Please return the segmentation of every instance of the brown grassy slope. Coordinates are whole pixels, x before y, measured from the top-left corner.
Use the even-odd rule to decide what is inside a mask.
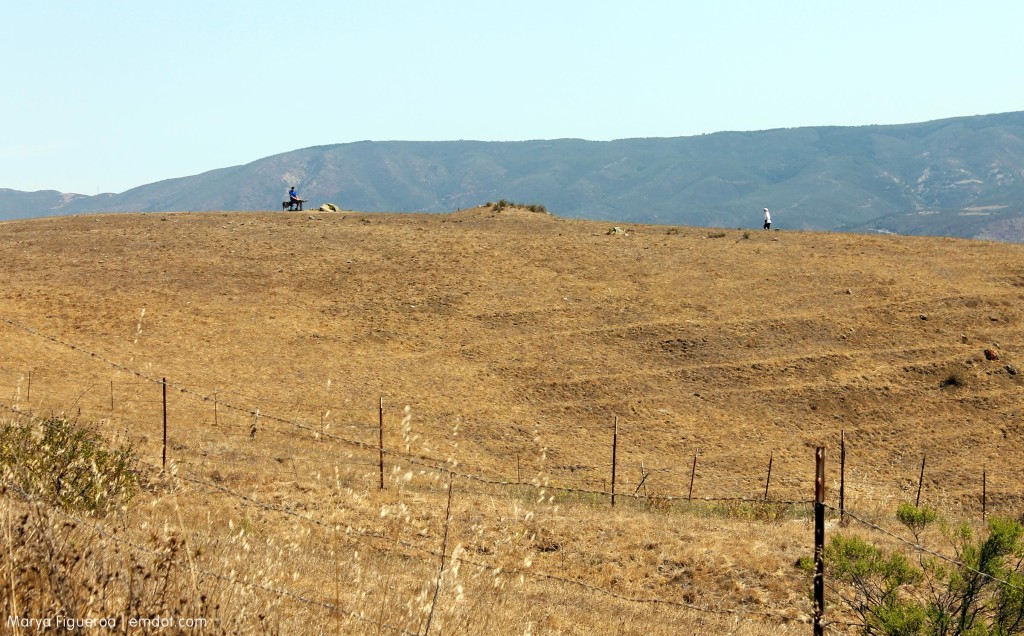
[[[767,232],[711,238],[706,230],[634,227],[629,236],[607,235],[605,224],[571,221],[530,213],[474,210],[451,215],[178,214],[75,217],[4,224],[0,237],[5,281],[0,297],[0,314],[130,366],[199,390],[234,394],[262,410],[312,418],[318,404],[339,404],[336,418],[372,421],[378,395],[390,405],[409,405],[434,455],[460,457],[468,467],[492,474],[514,475],[514,455],[533,462],[544,446],[551,470],[599,486],[606,474],[612,418],[620,417],[623,463],[669,470],[647,484],[665,493],[678,492],[695,448],[703,452],[701,494],[719,495],[734,482],[751,495],[773,449],[779,485],[802,483],[814,444],[835,445],[841,428],[849,435],[852,469],[869,471],[878,486],[913,477],[919,455],[928,451],[935,473],[990,463],[996,485],[1020,450],[1020,379],[1003,368],[1018,363],[1024,255],[1020,246],[958,240]],[[75,355],[55,369],[36,350],[48,344],[5,328],[10,370],[36,369],[37,386],[48,373],[76,373]],[[966,473],[941,485],[954,493],[969,492]],[[940,386],[953,368],[959,370],[967,386]],[[984,348],[998,349],[999,362],[984,361]],[[307,404],[305,415],[289,404]]]
[[[1022,448],[1021,379],[1005,367],[1023,368],[1020,301],[1024,291],[1024,246],[958,240],[775,232],[751,232],[636,226],[626,236],[606,234],[609,226],[525,212],[477,209],[449,215],[219,213],[69,217],[0,224],[0,316],[21,326],[0,322],[0,392],[23,407],[75,410],[136,441],[148,458],[159,458],[159,388],[66,344],[206,395],[318,429],[323,411],[328,431],[374,444],[378,396],[388,405],[388,447],[459,462],[459,471],[503,479],[544,479],[555,485],[607,490],[612,420],[619,417],[619,491],[633,492],[644,464],[649,495],[686,495],[693,452],[700,450],[695,496],[760,496],[769,455],[773,452],[772,494],[784,498],[810,498],[814,446],[826,445],[834,463],[840,430],[847,432],[849,503],[885,509],[912,495],[922,454],[928,453],[925,501],[975,507],[984,463],[996,507],[1019,512],[1023,494],[1017,479]],[[499,539],[525,530],[537,565],[612,589],[707,604],[701,589],[716,590],[726,605],[806,612],[800,576],[786,568],[809,547],[806,527],[790,531],[740,526],[697,520],[677,531],[678,519],[560,509],[528,523],[516,494],[469,500],[458,508],[467,545],[478,531],[481,553],[521,557]],[[370,523],[381,506],[402,504],[400,495],[373,495],[372,456],[344,445],[310,446],[305,431],[267,419],[250,443],[251,415],[221,408],[216,426],[212,406],[190,394],[171,391],[171,457],[192,474],[320,514],[348,515],[346,523]],[[443,514],[439,485],[416,491],[408,496],[422,507],[425,542],[436,550]],[[585,599],[545,614],[542,631],[567,631],[602,604]],[[339,457],[360,472],[345,477],[357,500],[322,490]],[[202,508],[238,520],[237,503],[197,494]],[[516,606],[552,590],[528,588],[513,605],[517,616],[545,610],[542,601],[529,611]],[[256,513],[253,523],[273,537],[273,514]],[[403,439],[397,421],[405,404],[412,414]],[[985,361],[985,348],[999,352],[1000,361]]]

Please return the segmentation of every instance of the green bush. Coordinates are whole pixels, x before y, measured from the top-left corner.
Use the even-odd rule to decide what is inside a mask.
[[[937,519],[937,515],[936,511],[926,506],[917,507],[908,502],[904,502],[898,507],[897,514],[897,519],[910,530],[918,541],[921,533],[925,527]]]
[[[30,420],[6,423],[0,431],[0,466],[5,480],[27,493],[38,496],[63,508],[102,513],[130,500],[139,486],[135,452],[130,445],[123,445],[115,449],[108,449],[100,436],[83,428],[61,416],[55,416],[42,420]]]
[[[532,212],[547,214],[547,210],[544,205],[536,204],[522,204],[508,201],[504,199],[500,199],[497,203],[487,204],[491,207],[492,211],[499,212],[511,208],[519,208],[528,210]]]
[[[841,584],[841,596],[851,610],[861,618],[862,633],[895,636],[925,635],[946,636],[1007,636],[1024,632],[1024,529],[1019,522],[1003,519],[991,519],[988,525],[986,538],[976,538],[967,524],[946,533],[956,556],[950,561],[918,552],[915,562],[900,552],[886,552],[858,537],[835,536],[825,550],[826,577]],[[922,528],[936,517],[934,512],[905,504],[897,514],[901,522],[913,528]]]

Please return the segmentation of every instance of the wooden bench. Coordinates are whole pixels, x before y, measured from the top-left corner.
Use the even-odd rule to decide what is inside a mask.
[[[297,199],[295,200],[289,200],[283,201],[282,205],[282,209],[302,211],[302,204],[307,200],[301,199]]]

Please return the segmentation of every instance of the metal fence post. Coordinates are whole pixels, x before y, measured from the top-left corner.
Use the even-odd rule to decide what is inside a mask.
[[[915,503],[915,507],[920,507],[920,499],[923,483],[923,478],[925,469],[926,455],[922,456],[922,460],[919,479],[919,483],[916,496]]]
[[[983,467],[982,484],[982,503],[983,523],[986,519],[987,513],[987,467]]]
[[[841,431],[840,460],[840,479],[839,500],[840,522],[841,524],[845,522],[845,461],[846,457],[845,444],[845,431]]]
[[[699,453],[699,447],[695,452],[692,465],[691,472],[691,476],[689,486],[688,496],[687,500],[692,502],[692,494],[693,488],[698,455]]]
[[[384,480],[384,419],[383,398],[380,396],[379,409],[379,489],[383,491],[385,487]]]
[[[615,503],[615,492],[616,470],[617,437],[617,415],[614,420],[613,431],[612,465],[611,476],[611,506],[614,507]]]
[[[162,470],[166,470],[167,448],[167,385],[166,378],[162,378],[162,393],[163,415],[163,439],[162,462]]]
[[[814,636],[823,636],[824,604],[824,555],[825,505],[825,447],[816,447],[816,468],[814,512],[815,516],[814,543],[815,574],[814,579]]]

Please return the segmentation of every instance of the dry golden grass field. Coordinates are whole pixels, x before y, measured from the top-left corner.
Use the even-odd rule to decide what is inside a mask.
[[[1024,246],[967,240],[628,225],[625,234],[609,233],[610,223],[569,220],[524,210],[479,208],[446,215],[343,213],[175,213],[63,217],[0,223],[0,396],[7,421],[62,412],[116,444],[131,442],[139,453],[143,487],[125,509],[102,517],[60,512],[9,494],[4,499],[2,549],[64,564],[51,593],[18,593],[13,570],[4,573],[6,613],[41,619],[56,612],[96,617],[133,610],[134,597],[150,595],[139,615],[204,620],[167,627],[165,633],[704,634],[810,633],[810,580],[794,563],[812,552],[814,448],[826,446],[829,504],[837,505],[840,434],[846,437],[845,505],[862,518],[890,528],[896,505],[916,497],[922,458],[927,458],[921,499],[953,519],[980,520],[982,470],[986,470],[987,512],[1018,516],[1024,511],[1024,375]],[[162,378],[167,379],[168,465],[161,474]],[[610,507],[613,426],[617,420],[616,507]],[[378,437],[383,402],[385,489],[380,490]],[[139,572],[135,585],[109,581],[112,572]],[[843,633],[841,608],[833,601],[831,633]],[[763,505],[769,457],[772,462],[769,498]]]

